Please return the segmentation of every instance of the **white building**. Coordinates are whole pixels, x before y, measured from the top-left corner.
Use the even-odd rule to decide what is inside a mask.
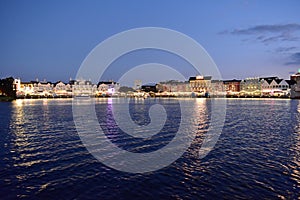
[[[278,96],[276,97],[285,96],[289,96],[290,92],[290,85],[289,81],[282,79],[277,78],[279,77],[264,77],[266,78],[261,78],[261,84],[262,96]]]
[[[72,85],[73,96],[88,96],[92,97],[96,91],[95,92],[95,87],[93,87],[93,85],[91,81],[81,80],[76,80],[78,81],[74,81],[74,85]]]
[[[142,80],[135,80],[134,83],[134,89],[137,90],[141,89],[142,84]]]
[[[50,82],[46,82],[47,81],[43,82],[35,82],[33,83],[34,91],[34,95],[45,97],[49,97],[53,96],[53,92],[54,84]]]
[[[100,81],[97,85],[97,89],[96,96],[104,96],[102,97],[107,96],[105,97],[109,96],[112,96],[118,93],[120,88],[120,84],[116,82],[112,81]]]
[[[70,84],[68,83],[64,83],[61,81],[57,82],[54,85],[53,91],[53,95],[56,97],[71,97],[72,95],[72,88]]]

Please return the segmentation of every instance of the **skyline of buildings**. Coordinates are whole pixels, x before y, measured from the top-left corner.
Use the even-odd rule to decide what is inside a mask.
[[[189,79],[184,81],[172,80],[161,81],[157,83],[144,83],[140,80],[133,80],[134,86],[133,90],[138,93],[142,92],[150,93],[154,93],[158,96],[207,96],[217,97],[220,96],[233,96],[268,97],[300,97],[300,71],[291,76],[289,80],[282,79],[276,76],[247,78],[242,80],[233,79],[229,80],[215,80],[210,76],[203,76],[199,75],[190,77]],[[119,91],[122,86],[126,86],[112,80],[108,81],[100,81],[97,83],[93,83],[88,80],[71,80],[67,83],[62,81],[50,82],[45,80],[41,81],[33,81],[25,82],[18,78],[16,78],[13,82],[17,98],[46,97],[63,97],[86,96],[104,97],[113,96],[121,96],[125,94],[124,91]],[[0,93],[3,93],[0,88]]]

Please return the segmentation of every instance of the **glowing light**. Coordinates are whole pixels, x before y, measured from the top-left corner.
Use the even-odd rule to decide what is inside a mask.
[[[108,93],[113,94],[114,94],[115,90],[114,92],[114,88],[109,88],[108,91]]]
[[[197,77],[196,75],[196,79],[199,80],[199,79],[202,80],[204,79],[203,76],[198,75]]]
[[[108,102],[107,100],[108,104],[113,104],[112,98],[108,98]]]
[[[21,99],[17,99],[14,101],[16,106],[18,107],[22,107],[23,105],[23,100]]]

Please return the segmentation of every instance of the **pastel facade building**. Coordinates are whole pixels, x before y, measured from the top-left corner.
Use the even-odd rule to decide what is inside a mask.
[[[211,80],[211,88],[209,94],[210,92],[210,96],[225,97],[226,94],[224,85],[222,80]]]
[[[224,87],[224,89],[226,93],[226,95],[235,95],[239,94],[240,90],[240,88],[241,80],[231,79],[233,80],[225,80],[223,81]]]
[[[211,76],[203,76],[197,75],[199,76],[191,77],[190,76],[189,81],[190,87],[192,92],[196,93],[200,93],[203,94],[211,91]]]
[[[190,85],[188,81],[180,81],[174,80],[170,80],[168,81],[161,82],[158,84],[160,84],[162,88],[161,90],[164,92],[191,92],[191,90]]]
[[[70,83],[64,83],[61,81],[59,81],[54,84],[53,93],[54,97],[71,97],[72,95],[72,87]]]
[[[87,96],[91,97],[95,95],[94,94],[96,90],[97,87],[93,87],[93,85],[91,81],[81,80],[76,80],[72,86],[72,90],[73,94],[74,97]]]
[[[246,78],[246,79],[241,81],[240,86],[240,95],[243,96],[256,97],[260,97],[262,93],[261,86],[261,79],[257,77],[258,78]]]

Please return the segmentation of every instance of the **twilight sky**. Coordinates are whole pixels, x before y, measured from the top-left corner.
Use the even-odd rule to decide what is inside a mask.
[[[70,77],[74,78],[78,69],[85,58],[92,49],[101,42],[113,35],[129,29],[141,27],[160,27],[172,29],[183,33],[191,37],[203,46],[216,63],[224,79],[277,75],[283,78],[288,78],[290,73],[297,71],[300,66],[300,1],[296,0],[278,1],[198,1],[194,0],[178,1],[143,0],[119,1],[91,1],[76,0],[70,1],[36,1],[30,0],[24,1],[0,0],[0,79],[8,76],[19,77],[25,81],[33,80],[37,78],[41,80],[46,79],[50,81],[68,81]],[[176,56],[172,56],[165,53],[154,52],[150,53],[155,59],[145,59],[146,51],[133,54],[119,60],[118,65],[108,71],[105,78],[112,79],[119,73],[119,67],[146,62],[159,62],[164,59],[172,59],[177,68],[185,68],[183,61],[176,61]],[[144,82],[157,81],[149,74],[150,68],[143,74],[141,69],[136,72]],[[178,71],[185,71],[184,77],[193,76],[195,71],[181,69]],[[162,70],[160,74],[168,74],[167,70]],[[142,62],[132,61],[139,58]],[[172,60],[167,64],[172,65]]]

